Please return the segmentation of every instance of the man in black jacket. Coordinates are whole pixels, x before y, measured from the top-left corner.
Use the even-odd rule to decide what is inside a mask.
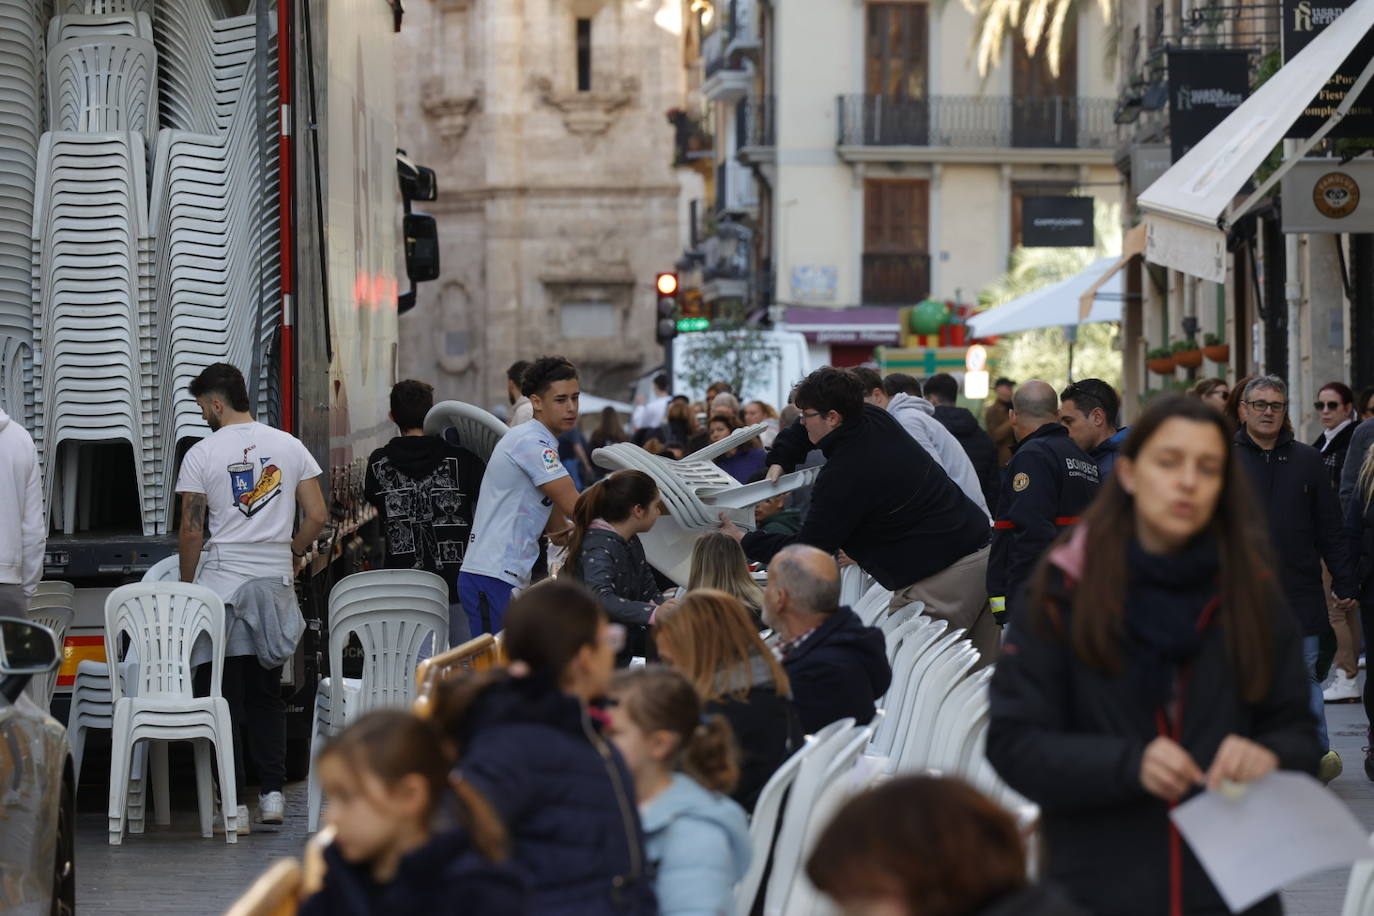
[[[818,549],[796,544],[779,551],[770,563],[764,613],[765,622],[783,637],[778,649],[792,690],[792,701],[804,732],[810,734],[839,719],[852,716],[858,724],[867,724],[873,717],[876,700],[886,692],[892,678],[886,654],[882,630],[864,625],[851,609],[839,607],[839,571],[834,558]]]
[[[998,449],[990,435],[983,429],[970,411],[956,405],[959,383],[947,373],[938,373],[927,379],[923,387],[924,395],[934,406],[934,417],[945,426],[965,450],[979,479],[990,513],[997,514],[996,502],[999,478]]]
[[[1100,480],[1098,466],[1071,438],[1069,431],[1059,422],[1058,399],[1053,388],[1043,381],[1030,379],[1016,390],[1010,415],[1017,444],[1002,477],[986,586],[995,615],[1001,623],[1015,616],[1016,606],[1041,556],[1063,529],[1073,524],[1096,496]]]
[[[793,535],[744,532],[724,519],[723,529],[740,540],[749,558],[766,563],[785,546],[800,542],[831,552],[842,550],[893,594],[891,611],[924,600],[928,613],[966,631],[987,664],[995,656],[998,638],[984,592],[990,533],[987,516],[962,491],[927,452],[885,410],[863,402],[862,384],[851,373],[825,366],[810,374],[796,389],[793,401],[802,412],[798,422],[779,433],[767,462],[788,471],[802,461],[814,443],[826,454],[801,532]]]
[[[423,432],[424,419],[433,404],[433,386],[417,380],[403,380],[394,385],[390,394],[390,416],[401,434],[368,456],[363,495],[378,511],[385,548],[384,567],[396,569],[420,569],[439,574],[448,583],[450,595],[450,645],[457,645],[469,639],[467,616],[459,610],[456,584],[486,466],[474,453]]]
[[[1323,753],[1321,777],[1328,782],[1341,772],[1341,761],[1331,748],[1326,726],[1322,688],[1316,674],[1320,635],[1329,627],[1321,564],[1324,560],[1332,575],[1332,589],[1340,605],[1351,608],[1359,591],[1347,541],[1343,535],[1338,499],[1318,450],[1296,440],[1283,425],[1288,403],[1286,383],[1278,376],[1264,376],[1247,383],[1239,405],[1242,427],[1236,432],[1237,453],[1267,518],[1281,586],[1303,634],[1303,652],[1310,682],[1311,701]]]

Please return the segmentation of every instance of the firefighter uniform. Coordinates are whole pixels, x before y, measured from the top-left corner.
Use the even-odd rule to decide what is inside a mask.
[[[999,624],[1007,623],[1008,600],[1015,602],[1043,552],[1064,527],[1074,524],[1096,494],[1100,480],[1097,464],[1070,439],[1067,429],[1056,421],[1043,425],[1016,446],[1011,461],[1003,471],[997,517],[994,526],[987,582],[991,605]]]

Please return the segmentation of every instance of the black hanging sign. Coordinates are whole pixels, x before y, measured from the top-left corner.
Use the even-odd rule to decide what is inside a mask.
[[[1169,50],[1168,55],[1168,77],[1171,147],[1172,158],[1175,163],[1239,106],[1249,94],[1249,52],[1242,50]]]
[[[1285,134],[1289,138],[1306,138],[1312,135],[1344,99],[1349,89],[1374,54],[1374,31],[1364,37]],[[1286,64],[1328,26],[1333,25],[1354,0],[1283,0],[1283,59]],[[1374,86],[1369,86],[1346,115],[1326,136],[1334,138],[1374,136]]]
[[[1023,198],[1022,207],[1022,247],[1090,247],[1094,246],[1093,197],[1039,196]]]

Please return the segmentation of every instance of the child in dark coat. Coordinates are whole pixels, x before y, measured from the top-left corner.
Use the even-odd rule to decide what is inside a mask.
[[[300,916],[355,916],[421,912],[433,914],[486,913],[521,914],[529,911],[528,895],[522,879],[504,863],[508,836],[496,813],[476,789],[460,781],[450,785],[448,776],[454,760],[437,728],[403,710],[379,710],[361,717],[326,746],[318,760],[323,788],[329,800],[326,816],[337,835],[325,852],[326,870],[322,888],[303,902]]]
[[[627,628],[627,644],[617,657],[617,664],[625,667],[633,656],[649,657],[652,643],[646,633],[664,599],[637,535],[651,530],[659,514],[659,490],[650,476],[638,470],[618,470],[583,492],[577,501],[574,518],[575,531],[569,543],[566,572],[583,583],[605,609],[610,620]]]

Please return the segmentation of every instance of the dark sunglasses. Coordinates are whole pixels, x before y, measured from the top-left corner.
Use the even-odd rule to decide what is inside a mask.
[[[1324,410],[1335,411],[1344,405],[1340,402],[1322,401],[1316,401],[1314,404],[1314,408],[1319,411]]]

